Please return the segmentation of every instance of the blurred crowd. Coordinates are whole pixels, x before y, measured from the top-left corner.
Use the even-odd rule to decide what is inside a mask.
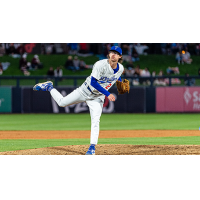
[[[44,54],[59,54],[59,53],[75,55],[95,55],[106,56],[110,47],[114,45],[122,48],[123,55],[127,55],[132,56],[133,60],[133,62],[139,60],[138,55],[156,54],[175,55],[176,55],[177,52],[181,51],[185,51],[187,50],[192,55],[200,55],[200,43],[52,43],[46,44],[48,43],[43,43],[41,46],[41,53]]]
[[[124,64],[125,68],[124,75],[131,77],[137,77],[132,82],[133,85],[150,85],[150,79],[147,77],[155,76],[159,76],[175,74],[180,74],[178,66],[172,67],[168,67],[165,72],[161,69],[157,75],[155,71],[150,72],[149,68],[145,67],[141,68],[139,64],[135,65],[135,62],[140,61],[140,55],[157,54],[169,55],[173,55],[178,65],[183,64],[191,64],[193,60],[192,61],[191,55],[200,55],[200,43],[39,43],[40,51],[36,54],[31,54],[32,58],[29,60],[27,60],[27,52],[24,43],[0,43],[0,56],[6,55],[10,55],[14,58],[20,58],[19,63],[19,68],[25,76],[29,76],[32,71],[43,68],[43,64],[40,60],[39,55],[42,54],[68,54],[65,63],[61,66],[55,67],[57,68],[50,67],[46,74],[49,76],[62,77],[63,73],[63,69],[71,70],[72,72],[81,71],[92,68],[92,65],[86,64],[82,58],[88,56],[95,55],[101,59],[106,59],[110,48],[114,45],[122,48]],[[169,84],[169,79],[165,78],[159,78],[154,80],[154,85],[165,85]],[[0,75],[3,74],[3,69],[5,69],[7,63],[0,63]],[[171,81],[172,84],[179,84],[182,82],[177,78],[172,78]],[[189,83],[186,81],[185,84],[193,84],[196,82],[193,80]],[[187,72],[185,75],[187,80],[190,80]],[[145,79],[140,79],[140,77],[145,77]],[[198,73],[200,76],[200,68]]]
[[[47,74],[50,78],[51,79],[53,77],[59,77],[60,80],[62,80],[63,72],[63,68],[65,68],[67,70],[71,70],[72,72],[81,71],[91,68],[92,68],[93,65],[86,65],[86,64],[81,58],[80,60],[78,56],[74,56],[74,59],[70,54],[67,59],[64,65],[64,67],[62,66],[60,66],[55,69],[51,66],[47,72]]]
[[[127,76],[132,85],[149,85],[151,84],[150,77],[161,76],[175,74],[175,75],[180,74],[178,66],[174,67],[170,67],[170,66],[167,68],[165,74],[162,69],[156,74],[156,71],[152,71],[151,73],[148,67],[141,68],[139,64],[138,63],[135,67],[133,61],[129,61],[125,66],[125,71],[124,69],[123,75]],[[153,83],[155,85],[160,85],[164,86],[169,85],[169,78],[158,77],[160,78],[156,78]],[[171,78],[171,84],[181,84],[181,82],[179,78]],[[132,80],[133,76],[135,78]]]
[[[127,55],[132,56],[133,62],[138,60],[138,55],[157,54],[176,55],[177,52],[182,51],[188,51],[192,55],[200,55],[200,43],[40,43],[40,51],[36,54],[62,54],[79,55],[84,56],[93,55],[106,56],[111,46],[114,45],[118,46],[122,48],[123,55]],[[16,54],[23,55],[26,51],[24,45],[19,43],[0,43],[0,56],[7,54]]]
[[[43,68],[43,64],[41,63],[38,55],[34,55],[29,63],[27,60],[27,55],[25,52],[21,57],[19,61],[19,69],[22,71],[24,75],[28,76],[30,75],[30,71],[34,71],[38,69],[42,69]]]

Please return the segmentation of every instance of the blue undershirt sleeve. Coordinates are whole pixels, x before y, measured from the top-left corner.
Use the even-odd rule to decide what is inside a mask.
[[[97,81],[98,80],[93,77],[91,77],[91,85],[97,90],[103,94],[108,97],[110,94],[109,92],[102,87],[100,85]]]
[[[118,80],[118,81],[122,82],[122,80],[120,76]]]

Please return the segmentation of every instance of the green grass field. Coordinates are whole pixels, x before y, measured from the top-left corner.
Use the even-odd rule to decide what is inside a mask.
[[[200,114],[103,114],[100,123],[101,130],[198,130],[200,125],[199,118]],[[0,114],[0,130],[90,130],[90,114]],[[82,145],[89,144],[89,139],[33,139],[25,139],[11,140],[5,139],[0,141],[0,152],[26,149],[30,149],[47,147],[71,145]],[[121,144],[144,145],[168,145],[172,144],[183,145],[200,145],[200,136],[189,136],[187,137],[168,137],[146,138],[111,138],[106,139],[100,138],[98,144]]]
[[[200,124],[199,120],[200,114],[102,114],[100,124],[102,130],[198,130]],[[90,114],[0,114],[0,130],[90,130]]]

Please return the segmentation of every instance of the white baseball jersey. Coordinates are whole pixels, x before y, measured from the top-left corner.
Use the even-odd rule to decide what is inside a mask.
[[[53,98],[57,103],[59,106],[63,107],[83,102],[86,102],[89,107],[90,111],[91,119],[91,134],[90,143],[93,144],[97,144],[98,140],[99,132],[99,127],[100,117],[102,112],[105,95],[98,91],[93,87],[91,85],[91,78],[92,76],[97,79],[99,84],[106,90],[108,91],[119,78],[123,72],[124,71],[124,67],[119,62],[119,70],[114,75],[114,71],[111,67],[108,61],[108,59],[104,59],[95,63],[91,74],[81,86],[66,96],[64,97],[55,89],[51,89],[50,93]]]
[[[85,83],[80,87],[83,92],[87,92],[88,91],[87,87],[89,86],[89,87],[93,94],[97,97],[104,95],[93,87],[92,85],[91,87],[91,77],[93,77],[98,80],[97,82],[99,83],[101,87],[108,91],[115,83],[119,78],[123,72],[124,70],[124,68],[122,64],[118,63],[119,65],[119,70],[114,75],[114,71],[111,67],[107,58],[102,60],[98,61],[94,64],[92,72],[90,76],[86,79]]]

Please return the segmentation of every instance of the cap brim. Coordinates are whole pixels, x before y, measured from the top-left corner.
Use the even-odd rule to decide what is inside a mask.
[[[109,52],[112,51],[117,52],[119,55],[123,55],[118,52],[119,51],[113,50],[109,50]]]

